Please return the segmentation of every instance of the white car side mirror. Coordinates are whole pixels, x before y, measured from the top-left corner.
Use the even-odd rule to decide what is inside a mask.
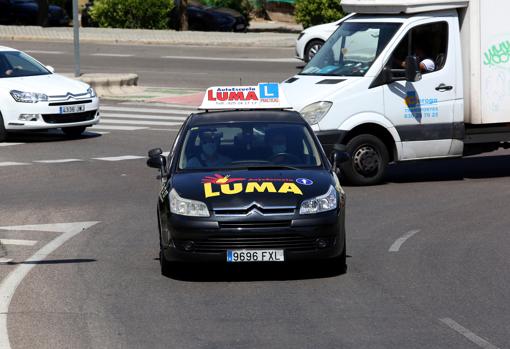
[[[45,67],[53,74],[55,71],[54,67],[48,65],[48,66]]]

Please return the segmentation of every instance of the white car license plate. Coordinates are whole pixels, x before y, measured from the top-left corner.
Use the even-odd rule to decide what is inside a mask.
[[[227,250],[227,262],[284,262],[284,250]]]
[[[85,110],[85,105],[73,105],[69,106],[61,106],[60,109],[60,114],[77,113],[86,111]]]

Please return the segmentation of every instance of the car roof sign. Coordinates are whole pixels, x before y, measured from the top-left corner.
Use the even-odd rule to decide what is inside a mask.
[[[255,86],[217,86],[208,88],[206,92],[202,103],[198,109],[205,110],[235,110],[272,109],[292,109],[286,99],[281,86],[279,83],[260,83]]]

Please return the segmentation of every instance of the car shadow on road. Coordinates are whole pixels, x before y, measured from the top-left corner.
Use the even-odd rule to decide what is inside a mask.
[[[418,182],[441,181],[458,181],[466,179],[476,179],[493,178],[510,177],[510,155],[497,155],[495,156],[484,156],[454,159],[420,161],[400,163],[389,166],[386,178],[386,183],[407,183]]]
[[[41,265],[50,264],[67,264],[84,263],[97,262],[97,260],[95,259],[56,259],[52,260],[43,260],[31,261],[13,262],[5,263],[10,265],[31,264]]]
[[[206,265],[202,264],[174,264],[172,268],[172,272],[167,276],[172,279],[181,281],[200,282],[244,282],[267,281],[279,281],[300,280],[326,278],[336,277],[346,273],[342,269],[328,261],[316,261],[318,262],[289,263],[281,264],[277,263],[257,264],[229,264],[211,263]]]
[[[49,131],[37,132],[31,131],[33,132],[13,132],[8,134],[6,142],[13,143],[39,143],[56,142],[71,141],[83,139],[90,139],[100,137],[102,136],[102,134],[89,131],[84,132],[81,136],[71,138],[60,131]]]

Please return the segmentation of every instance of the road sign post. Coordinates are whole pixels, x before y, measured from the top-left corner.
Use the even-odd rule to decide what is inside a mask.
[[[78,0],[73,0],[73,14],[74,48],[75,71],[75,77],[79,77],[81,75],[80,70],[80,54],[79,31],[79,25],[80,25],[79,21]]]

